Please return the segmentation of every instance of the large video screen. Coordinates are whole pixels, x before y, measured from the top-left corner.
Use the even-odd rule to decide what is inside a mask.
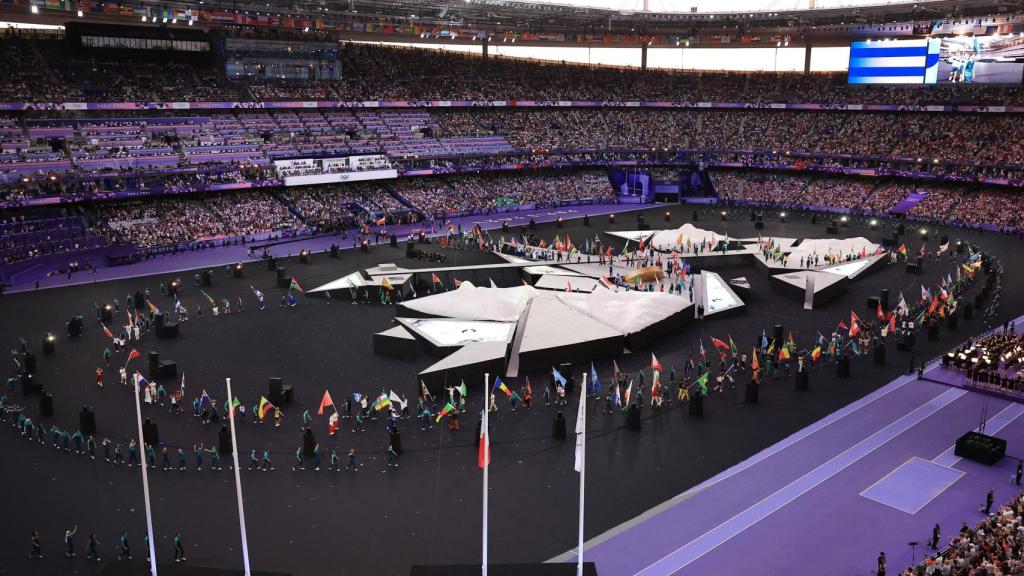
[[[878,41],[859,41],[851,44],[848,81],[852,84],[926,84],[949,83],[1021,83],[1024,72],[1024,37],[1013,36],[960,37]]]

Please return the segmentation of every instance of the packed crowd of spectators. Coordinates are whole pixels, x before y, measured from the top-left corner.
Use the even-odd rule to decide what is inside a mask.
[[[286,189],[285,197],[303,217],[306,225],[317,225],[338,224],[347,221],[355,221],[369,217],[398,217],[399,213],[411,211],[388,191],[384,184],[377,182],[357,182],[353,183],[297,187]]]
[[[181,243],[218,236],[224,233],[224,223],[199,200],[180,198],[158,198],[99,204],[94,208],[92,219],[105,225],[107,234],[113,243],[147,247]]]
[[[493,100],[587,100],[608,101],[651,100],[774,103],[808,102],[828,105],[872,103],[914,105],[961,103],[979,105],[1019,105],[1024,102],[1024,91],[1017,85],[942,84],[926,90],[902,86],[848,86],[845,73],[732,73],[625,69],[491,56],[486,62],[478,55],[367,44],[346,43],[341,49],[340,65],[345,77],[337,81],[274,81],[243,76],[227,79],[223,72],[200,66],[181,66],[170,63],[81,59],[63,39],[33,39],[10,31],[0,42],[0,54],[14,56],[4,61],[8,68],[7,78],[23,78],[50,73],[45,82],[13,82],[0,89],[0,94],[16,101],[80,101],[86,99],[115,101],[290,100],[443,100],[466,99]]]
[[[438,216],[468,213],[483,213],[505,209],[516,209],[524,205],[537,206],[554,205],[586,200],[611,201],[615,197],[606,173],[593,171],[573,171],[569,172],[543,172],[527,176],[506,173],[466,175],[458,178],[439,178],[435,177],[404,179],[393,182],[390,187],[400,196],[428,216]]]
[[[1024,494],[1020,494],[972,529],[965,524],[942,551],[916,567],[903,570],[899,576],[997,576],[1019,574],[1024,570]]]
[[[209,208],[223,223],[223,233],[230,236],[236,236],[284,230],[298,227],[300,223],[297,217],[282,203],[273,196],[264,192],[243,191],[217,194],[209,196],[206,203]]]

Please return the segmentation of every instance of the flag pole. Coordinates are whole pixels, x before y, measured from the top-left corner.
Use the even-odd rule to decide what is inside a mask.
[[[226,378],[227,395],[229,407],[229,418],[232,447],[232,453],[237,499],[239,516],[244,572],[245,576],[251,576],[247,538],[242,491],[240,480],[240,474],[236,436],[235,425],[233,416],[234,412],[233,398],[230,378]]]
[[[586,399],[587,373],[582,373],[583,379],[580,400],[581,404],[580,411],[581,418],[579,434],[580,440],[580,463],[579,510],[577,576],[583,576],[584,532],[585,472],[585,457],[586,451],[585,446],[586,436],[585,432],[586,420]]]
[[[488,483],[489,457],[489,446],[483,446],[482,448],[488,451],[487,460],[484,464],[483,469],[483,495],[482,500],[483,504],[482,521],[482,576],[487,576],[488,560]],[[482,420],[482,437],[479,442],[489,443],[489,433],[488,429],[489,411],[489,400],[490,396],[489,385],[489,373],[485,373],[484,400],[484,412]]]
[[[143,456],[141,467],[146,517],[149,546],[150,572],[152,576],[157,576],[157,572],[155,548],[155,535],[153,529],[152,515],[148,482],[147,464]],[[139,442],[139,448],[145,455],[145,446],[141,414],[141,408],[139,396],[140,392],[139,384],[137,379],[133,377],[134,387],[134,397],[137,416],[137,423]]]

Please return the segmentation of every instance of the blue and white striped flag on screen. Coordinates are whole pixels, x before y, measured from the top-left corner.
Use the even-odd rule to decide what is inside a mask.
[[[848,82],[852,84],[933,84],[937,82],[939,55],[941,43],[940,39],[926,39],[907,40],[860,41],[851,43]]]

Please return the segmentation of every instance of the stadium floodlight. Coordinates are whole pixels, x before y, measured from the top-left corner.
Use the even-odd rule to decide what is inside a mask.
[[[83,12],[82,10],[78,10],[77,13],[77,17],[81,18],[82,16],[83,18]]]
[[[191,26],[194,24],[194,20],[190,19],[188,22],[188,25]]]
[[[30,9],[31,13],[33,14],[37,14],[39,13],[39,9],[38,6],[34,5],[32,5]]]

